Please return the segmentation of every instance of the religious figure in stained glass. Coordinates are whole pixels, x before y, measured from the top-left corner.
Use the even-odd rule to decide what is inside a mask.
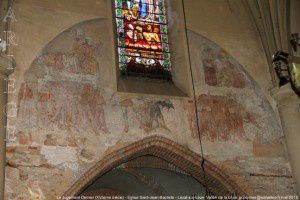
[[[164,0],[115,0],[116,24],[118,39],[118,45],[119,67],[123,75],[143,76],[157,78],[171,79],[171,74],[170,72],[171,68],[169,46],[168,39],[166,11],[165,9]]]

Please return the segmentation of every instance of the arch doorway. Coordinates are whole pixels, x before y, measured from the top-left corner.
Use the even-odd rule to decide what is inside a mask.
[[[127,146],[117,150],[107,155],[93,166],[66,191],[64,196],[76,196],[85,195],[89,196],[98,195],[106,196],[123,195],[177,195],[181,193],[184,195],[205,195],[206,190],[215,195],[231,195],[244,196],[245,194],[234,181],[217,167],[208,161],[203,162],[202,157],[187,148],[176,143],[166,138],[159,136],[152,136],[133,143]]]
[[[80,195],[93,197],[98,196],[133,196],[137,197],[142,196],[172,196],[176,197],[181,196],[190,196],[194,195],[201,196],[205,196],[206,192],[205,187],[192,177],[187,174],[178,171],[163,169],[157,166],[147,166],[147,163],[141,163],[144,161],[149,163],[152,158],[148,157],[144,157],[142,162],[137,165],[124,165],[110,170],[102,176],[97,179],[83,191]],[[156,157],[153,161],[158,165],[164,165],[164,161],[160,161]],[[139,162],[138,160],[133,162]]]

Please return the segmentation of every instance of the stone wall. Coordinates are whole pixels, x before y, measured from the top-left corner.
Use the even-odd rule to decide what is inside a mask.
[[[292,178],[288,162],[286,156],[284,138],[279,125],[276,120],[276,116],[269,103],[255,82],[232,57],[217,45],[197,34],[190,32],[189,37],[191,42],[193,64],[196,89],[198,110],[200,118],[200,129],[203,139],[204,152],[210,160],[216,160],[216,162],[222,162],[222,166],[230,171],[232,170],[233,176],[240,176],[245,172],[251,175],[247,180],[253,188],[254,194],[264,193],[268,194],[268,185],[274,184],[279,186],[273,193],[281,194],[285,191],[291,189],[294,182]],[[285,185],[274,183],[277,181],[283,181],[283,176],[285,183],[290,182]],[[261,180],[259,185],[256,181]]]
[[[39,41],[33,41],[34,46],[33,50],[22,54],[24,46],[15,48],[17,63],[21,63],[20,68],[14,75],[17,79],[18,92],[9,99],[17,103],[17,117],[9,120],[8,125],[16,128],[17,140],[10,143],[7,148],[6,187],[6,199],[29,199],[36,196],[42,199],[53,199],[62,194],[91,167],[109,152],[132,143],[154,135],[162,136],[188,148],[201,156],[201,151],[197,131],[194,102],[196,100],[204,158],[212,162],[228,175],[249,194],[281,194],[294,194],[294,182],[286,155],[282,132],[275,113],[261,88],[252,78],[236,60],[225,50],[196,31],[189,31],[188,35],[191,51],[191,60],[196,99],[122,93],[115,91],[114,62],[112,55],[113,50],[111,36],[111,19],[99,19],[83,21],[62,32],[46,45],[40,45],[47,40],[41,36]],[[21,8],[30,9],[17,0],[17,12],[24,17],[16,26],[17,31],[28,22],[24,20],[36,15],[25,12]],[[31,58],[34,53],[36,57],[31,64],[25,65],[22,61]],[[97,1],[99,6],[110,4],[106,1]],[[44,46],[40,53],[36,52],[38,45]],[[43,27],[39,20],[33,27]],[[57,24],[74,24],[65,21]],[[239,56],[246,60],[246,56],[241,53]],[[53,3],[52,7],[62,7]],[[51,6],[48,13],[53,13]],[[29,49],[30,43],[24,45]],[[255,48],[248,51],[256,51]]]
[[[92,20],[75,26],[61,34],[45,47],[26,72],[18,93],[18,114],[16,119],[9,122],[11,126],[16,126],[18,140],[7,148],[7,197],[15,198],[19,195],[30,195],[30,190],[39,193],[34,186],[38,184],[42,194],[48,199],[60,194],[86,170],[102,157],[110,148],[142,139],[151,135],[162,135],[190,148],[200,154],[199,143],[196,128],[194,104],[192,99],[181,99],[122,94],[114,92],[103,80],[112,81],[112,75],[105,72],[109,66],[101,64],[106,58],[102,56],[105,45],[105,35],[102,30],[109,25],[105,20]],[[258,87],[235,60],[218,46],[201,36],[191,32],[188,37],[193,41],[192,50],[199,52],[194,54],[193,67],[200,124],[205,156],[233,176],[245,176],[242,182],[247,190],[257,193],[292,193],[292,180],[281,137],[281,131],[271,108]],[[270,182],[257,180],[270,178]],[[275,184],[279,186],[275,188],[270,185]],[[290,183],[281,185],[282,181]]]

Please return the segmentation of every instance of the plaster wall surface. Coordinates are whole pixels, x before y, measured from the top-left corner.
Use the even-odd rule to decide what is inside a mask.
[[[300,136],[298,131],[300,127],[298,122],[300,117],[300,109],[299,105],[300,101],[299,97],[294,93],[289,84],[287,84],[279,89],[274,91],[274,98],[279,102],[278,107],[281,116],[282,122],[282,126],[285,133],[288,147],[288,151],[291,165],[297,185],[297,191],[299,194],[300,188],[298,183],[299,183],[300,174],[298,170],[300,164],[299,153],[300,149],[298,143]]]
[[[35,0],[25,0],[27,1],[18,0],[14,2],[13,10],[17,21],[12,23],[11,28],[16,35],[15,40],[17,46],[13,46],[10,52],[19,63],[15,76],[21,76],[45,45],[58,35],[61,32],[75,24],[85,20],[96,18],[107,18],[107,15],[111,16],[109,1],[103,0],[88,0],[84,1],[76,0],[69,0],[59,1],[45,0],[41,1]]]
[[[215,42],[235,58],[264,90],[265,90],[267,94],[269,89],[273,88],[270,73],[268,69],[268,65],[264,51],[261,43],[259,34],[257,30],[246,5],[246,1],[240,0],[233,0],[227,1],[213,0],[209,1],[205,0],[184,0],[185,4],[188,28],[193,31],[202,35]]]
[[[52,199],[66,191],[68,187],[106,154],[125,145],[152,135],[161,135],[189,148],[196,153],[201,154],[197,131],[194,101],[196,101],[205,158],[209,160],[226,172],[249,194],[294,194],[294,182],[286,155],[282,131],[271,106],[264,94],[270,86],[268,72],[259,39],[250,21],[243,12],[238,12],[244,7],[234,0],[231,9],[225,1],[195,1],[187,0],[188,32],[191,54],[191,59],[196,99],[119,93],[115,91],[113,44],[112,35],[111,2],[106,0],[90,1],[36,1],[32,0],[20,1],[16,0],[14,7],[15,14],[18,19],[12,26],[20,44],[12,48],[18,67],[12,77],[16,79],[17,92],[8,99],[17,105],[17,115],[8,119],[8,125],[16,128],[7,134],[16,134],[16,139],[10,142],[7,149],[6,186],[6,199],[26,199],[36,196],[42,199]],[[235,21],[236,16],[232,14],[231,10],[239,13],[246,22]],[[219,9],[216,17],[213,6]],[[226,22],[227,18],[233,19],[232,23]],[[197,13],[192,6],[199,7]],[[257,63],[252,62],[257,55]],[[203,16],[198,15],[200,9]],[[243,32],[235,33],[236,29]],[[226,9],[220,5],[227,5]]]

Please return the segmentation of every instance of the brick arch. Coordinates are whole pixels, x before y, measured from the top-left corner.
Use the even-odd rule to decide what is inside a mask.
[[[131,144],[115,151],[107,155],[93,166],[64,193],[64,196],[75,196],[79,194],[89,185],[99,177],[111,169],[133,159],[146,155],[150,155],[158,157],[174,165],[193,177],[210,190],[214,195],[245,195],[245,193],[232,179],[209,161],[204,161],[205,179],[201,169],[201,165],[203,158],[196,153],[183,146],[178,144],[175,142],[161,136],[151,136]]]

